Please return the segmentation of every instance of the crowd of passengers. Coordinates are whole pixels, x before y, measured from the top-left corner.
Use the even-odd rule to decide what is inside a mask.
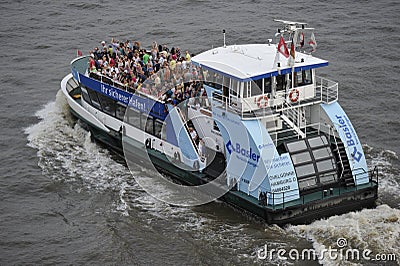
[[[101,42],[101,47],[95,47],[90,55],[89,66],[90,75],[100,77],[99,74],[108,78],[117,84],[121,85],[132,92],[139,91],[175,105],[185,100],[189,100],[204,99],[206,95],[201,82],[197,80],[203,80],[202,71],[198,68],[190,64],[191,56],[187,50],[183,55],[179,47],[169,49],[166,45],[159,45],[155,42],[152,43],[151,50],[143,49],[137,41],[133,42],[129,41],[121,42],[113,38],[108,44],[104,41]]]

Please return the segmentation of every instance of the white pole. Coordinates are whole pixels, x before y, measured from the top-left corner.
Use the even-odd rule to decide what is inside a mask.
[[[226,32],[224,28],[223,31],[223,47],[226,48],[226,44],[225,40],[226,40],[225,34]]]

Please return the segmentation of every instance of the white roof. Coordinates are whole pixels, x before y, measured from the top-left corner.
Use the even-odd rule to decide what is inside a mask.
[[[247,44],[243,45],[233,45],[215,48],[204,52],[197,55],[192,58],[193,63],[201,66],[240,80],[245,81],[252,79],[258,79],[264,77],[276,76],[278,73],[277,64],[274,64],[277,53],[277,46],[274,44]],[[328,65],[327,61],[312,56],[312,55],[301,53],[296,51],[296,56],[295,71],[298,71],[302,69],[307,69],[320,67]],[[287,73],[292,71],[288,64],[288,59],[281,54],[279,54],[279,60],[275,61],[281,63],[281,73]],[[303,58],[304,62],[300,62]]]

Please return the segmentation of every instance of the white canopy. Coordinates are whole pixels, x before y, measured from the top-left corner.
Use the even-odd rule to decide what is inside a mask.
[[[286,73],[292,70],[291,69],[288,64],[288,59],[281,54],[277,55],[277,46],[274,44],[248,44],[244,45],[233,45],[215,48],[204,52],[197,55],[192,58],[192,62],[203,67],[237,79],[242,81],[246,81],[252,79],[256,80],[265,77],[276,76],[278,73],[277,62],[280,62],[281,67],[280,68],[281,73]],[[314,57],[308,54],[302,53],[296,51],[296,56],[295,71],[299,71],[303,69],[307,69],[320,67],[328,65],[327,61]]]

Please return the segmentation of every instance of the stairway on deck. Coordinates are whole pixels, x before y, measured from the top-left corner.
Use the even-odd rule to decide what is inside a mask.
[[[280,116],[283,122],[287,127],[288,128],[293,130],[294,134],[295,135],[305,139],[306,135],[301,128],[306,124],[304,110],[301,108],[294,107],[288,103],[285,103],[285,107],[287,108],[282,111]]]
[[[333,150],[335,154],[337,161],[339,172],[340,174],[343,170],[343,173],[342,180],[346,187],[354,186],[355,185],[349,161],[346,153],[346,149],[343,142],[339,139],[337,139],[337,146]],[[341,158],[343,165],[343,169],[339,159]]]

